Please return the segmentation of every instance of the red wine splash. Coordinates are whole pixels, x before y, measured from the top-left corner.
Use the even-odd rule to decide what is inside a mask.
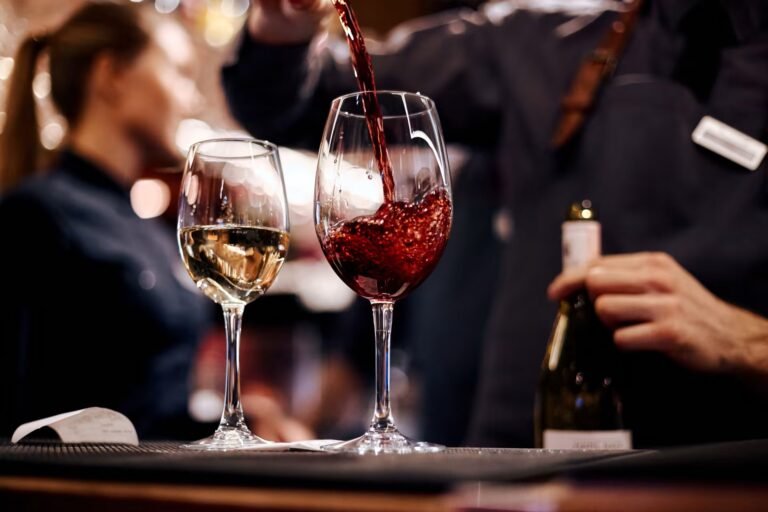
[[[385,202],[373,216],[360,217],[337,225],[321,238],[321,246],[332,267],[345,283],[361,296],[370,300],[393,300],[402,298],[424,280],[436,265],[446,245],[451,225],[452,204],[448,193],[443,189],[436,189],[417,202]]]
[[[382,114],[377,98],[373,67],[355,14],[347,0],[332,0],[348,41],[354,72],[361,92],[362,104],[368,131],[382,178],[385,201],[375,214],[340,223],[320,238],[322,249],[337,274],[359,295],[370,300],[395,300],[403,297],[421,283],[435,267],[446,245],[451,226],[452,202],[446,189],[436,189],[414,203],[395,202],[392,168],[385,138]]]
[[[355,13],[347,0],[331,0],[338,13],[339,19],[348,41],[354,73],[357,80],[360,91],[367,94],[362,94],[362,104],[379,171],[381,171],[385,202],[394,202],[394,181],[384,132],[383,121],[380,106],[376,97],[376,88],[373,67]]]

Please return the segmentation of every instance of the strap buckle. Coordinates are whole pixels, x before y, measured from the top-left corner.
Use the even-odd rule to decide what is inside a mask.
[[[615,72],[618,62],[617,58],[613,51],[603,48],[596,48],[589,57],[591,61],[602,66],[601,73],[603,77],[611,76]]]

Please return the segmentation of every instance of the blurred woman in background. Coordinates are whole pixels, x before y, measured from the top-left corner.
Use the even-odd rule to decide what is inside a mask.
[[[198,95],[193,79],[194,48],[180,24],[138,4],[96,3],[80,8],[58,30],[28,38],[20,45],[8,97],[7,120],[0,144],[0,226],[4,241],[0,257],[6,299],[0,313],[0,435],[8,435],[20,422],[89,406],[109,407],[129,416],[141,437],[198,437],[195,426],[187,415],[188,380],[195,350],[208,318],[208,301],[198,295],[180,266],[173,233],[158,222],[139,219],[132,209],[128,190],[146,169],[178,165],[180,155],[173,141],[179,122],[195,104]],[[53,102],[70,126],[64,149],[49,166],[42,162],[32,85],[41,55],[48,52]]]

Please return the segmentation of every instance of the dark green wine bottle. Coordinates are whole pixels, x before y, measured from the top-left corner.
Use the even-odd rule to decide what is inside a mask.
[[[549,449],[628,449],[632,447],[631,433],[624,424],[620,386],[621,369],[619,355],[612,338],[612,333],[600,322],[586,289],[581,289],[560,303],[542,365],[535,407],[535,440],[537,447]],[[586,266],[601,254],[600,226],[590,200],[572,204],[562,229],[563,269],[567,270]]]

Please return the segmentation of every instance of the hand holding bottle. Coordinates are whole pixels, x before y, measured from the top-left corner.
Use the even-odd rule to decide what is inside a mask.
[[[333,10],[330,0],[255,0],[248,21],[248,31],[255,40],[267,44],[280,45],[304,43],[310,41],[319,31],[323,21]]]
[[[561,274],[549,285],[548,294],[551,299],[558,300],[585,286],[594,301],[597,314],[602,322],[614,330],[614,341],[619,348],[625,350],[653,350],[662,352],[683,365],[696,370],[757,376],[768,379],[768,320],[727,303],[715,296],[667,253],[635,253],[600,257],[587,267]]]

